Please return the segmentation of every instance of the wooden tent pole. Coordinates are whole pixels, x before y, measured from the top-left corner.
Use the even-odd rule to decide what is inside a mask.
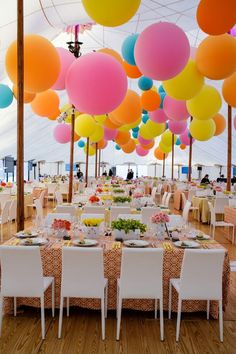
[[[89,138],[87,138],[86,153],[86,169],[85,176],[86,188],[88,185],[88,165],[89,149]]]
[[[166,155],[164,152],[163,165],[163,171],[162,176],[164,179],[165,175],[165,159]]]
[[[96,143],[95,146],[96,150],[95,155],[95,177],[96,179],[98,175],[97,174],[97,167],[98,153],[98,143]]]
[[[172,132],[172,166],[171,175],[171,179],[174,180],[174,135]]]
[[[98,158],[98,177],[100,177],[100,171],[101,173],[100,169],[101,157],[101,149],[99,149]]]
[[[228,106],[228,138],[227,157],[227,191],[230,191],[231,189],[231,178],[232,160],[232,108],[229,104]]]
[[[192,168],[192,140],[193,140],[191,135],[190,136],[189,154],[189,158],[188,173],[188,181],[191,182]],[[191,117],[190,121],[192,121],[193,118]]]
[[[17,231],[24,230],[24,0],[18,0],[17,3],[17,83],[18,87],[17,110]]]
[[[71,124],[71,131],[70,150],[70,164],[69,183],[69,189],[68,202],[70,203],[72,202],[73,188],[73,174],[74,156],[74,136],[75,118],[75,108],[72,104]]]

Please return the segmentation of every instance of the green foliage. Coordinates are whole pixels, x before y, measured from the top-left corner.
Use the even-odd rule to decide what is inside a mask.
[[[119,218],[118,220],[112,221],[111,226],[113,230],[115,229],[120,231],[123,230],[124,230],[126,234],[130,231],[134,231],[138,229],[139,229],[141,233],[144,233],[146,230],[146,225],[142,223],[138,220],[130,219],[123,219]]]
[[[113,202],[116,203],[120,203],[131,202],[131,197],[119,196],[115,197],[113,197]]]
[[[113,192],[114,193],[125,193],[125,190],[121,188],[117,188],[115,189],[114,187]]]

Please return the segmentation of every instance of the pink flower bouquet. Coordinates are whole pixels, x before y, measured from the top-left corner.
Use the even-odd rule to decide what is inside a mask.
[[[137,192],[133,194],[133,198],[142,198],[143,196],[143,194],[139,192]]]
[[[167,214],[160,212],[151,216],[151,222],[155,224],[164,223],[170,222],[169,221],[169,216]]]

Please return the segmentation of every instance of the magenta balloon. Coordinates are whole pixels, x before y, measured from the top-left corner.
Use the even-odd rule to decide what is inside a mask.
[[[118,133],[118,131],[114,129],[109,129],[111,128],[104,127],[104,139],[107,140],[114,140],[116,137]]]
[[[57,125],[56,125],[53,132],[54,138],[58,143],[64,144],[69,142],[70,141],[71,133],[71,126],[68,124],[59,124]]]
[[[190,139],[189,134],[190,134],[188,129],[186,129],[185,132],[180,135],[180,137],[181,143],[187,146],[191,145],[190,144]],[[194,137],[193,139],[192,137],[192,144],[195,140]]]
[[[184,133],[187,127],[187,122],[185,121],[176,121],[170,120],[168,124],[168,127],[170,131],[174,134],[180,134]]]
[[[146,156],[149,152],[149,150],[148,149],[144,149],[141,145],[136,145],[136,151],[137,155],[142,156]]]
[[[94,52],[82,56],[71,65],[67,73],[66,80],[66,90],[71,101],[79,111],[94,115],[99,115],[111,112],[120,104],[126,95],[127,87],[127,76],[121,64],[111,56],[103,53]]]
[[[148,112],[148,114],[151,120],[157,123],[163,123],[167,121],[169,119],[165,113],[163,109],[159,108],[158,109],[154,111]]]
[[[175,100],[175,99],[169,96],[165,96],[163,103],[163,109],[166,114],[169,118],[170,119],[178,121],[184,120],[188,118],[189,116],[189,112],[187,111],[186,102],[186,101],[179,100]]]
[[[59,54],[61,67],[59,76],[58,76],[57,80],[52,87],[52,89],[59,90],[64,90],[65,88],[65,81],[66,75],[68,70],[71,65],[75,60],[76,59],[72,53],[65,49],[60,47],[56,48],[56,49],[58,53]]]
[[[148,140],[143,138],[142,136],[138,135],[138,140],[141,145],[147,145],[151,143],[152,141],[152,139],[148,139]]]
[[[190,47],[188,39],[183,30],[173,23],[164,22],[160,22],[151,25],[144,30],[139,36],[136,42],[134,52],[136,64],[144,76],[157,80],[168,80],[180,73],[187,63],[190,55]]]

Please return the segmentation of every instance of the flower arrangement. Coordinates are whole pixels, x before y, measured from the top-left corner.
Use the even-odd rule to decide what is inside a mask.
[[[120,184],[112,184],[112,187],[115,188],[119,188],[120,186]]]
[[[6,187],[7,183],[6,185],[6,182],[2,181],[1,184],[2,187]]]
[[[108,200],[112,200],[113,199],[111,195],[105,195],[101,196],[101,199],[104,201]]]
[[[3,191],[3,187],[0,186],[0,192],[2,192]]]
[[[103,191],[103,189],[99,187],[96,189],[97,194],[98,193],[102,193]]]
[[[113,191],[113,193],[125,193],[125,190],[121,188],[114,188]]]
[[[110,187],[104,187],[103,190],[104,192],[108,192],[112,190],[111,189]]]
[[[98,203],[100,200],[100,198],[95,195],[92,195],[89,199],[89,201],[93,204],[94,203]]]
[[[155,224],[164,223],[170,222],[169,221],[169,216],[167,214],[160,212],[158,213],[157,213],[151,216],[151,222]]]
[[[67,220],[58,219],[54,219],[53,223],[52,224],[52,228],[55,230],[64,229],[68,231],[70,231],[71,227],[71,222]]]
[[[88,227],[96,227],[100,226],[100,225],[104,220],[105,219],[95,218],[85,218],[87,219],[83,219],[83,224]]]
[[[138,220],[130,219],[123,219],[119,218],[118,220],[112,221],[111,226],[113,230],[117,230],[122,231],[122,229],[125,233],[126,234],[131,231],[140,230],[141,233],[144,233],[146,230],[146,225],[142,223]]]
[[[139,192],[137,192],[133,194],[133,198],[142,198],[143,196],[143,194]]]
[[[116,203],[122,203],[131,202],[131,198],[130,197],[122,196],[116,196],[118,197],[113,197],[113,202]]]
[[[222,192],[222,188],[219,186],[215,186],[214,189],[216,192]]]

